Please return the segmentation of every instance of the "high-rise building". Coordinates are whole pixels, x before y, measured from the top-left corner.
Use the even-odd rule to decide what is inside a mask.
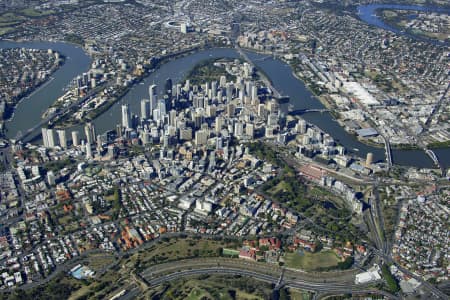
[[[224,119],[221,117],[217,117],[215,121],[215,132],[218,133],[221,131],[224,124]]]
[[[192,140],[192,129],[189,127],[185,127],[180,129],[180,140],[187,141]]]
[[[373,153],[369,152],[369,154],[368,152],[366,158],[366,162],[365,164],[367,168],[370,168],[373,162]]]
[[[65,130],[57,130],[58,137],[59,141],[59,145],[64,149],[68,148],[67,147],[67,143],[66,132]]]
[[[54,130],[52,129],[42,128],[42,134],[44,147],[50,148],[54,148],[56,146],[55,139],[56,141]]]
[[[211,86],[211,92],[212,90],[211,94],[212,98],[216,98],[217,94],[217,81],[212,81]]]
[[[234,125],[234,135],[239,138],[242,137],[242,136],[244,132],[244,127],[243,123],[239,122],[236,122]]]
[[[307,124],[305,120],[303,119],[299,119],[297,124],[296,125],[295,130],[296,128],[296,132],[302,134],[306,133],[307,128]]]
[[[226,108],[228,118],[229,117],[233,117],[235,113],[235,105],[231,103],[229,103]]]
[[[249,138],[253,139],[255,134],[254,133],[254,125],[251,123],[247,123],[246,126],[246,134]]]
[[[87,159],[91,159],[92,157],[92,152],[91,145],[90,143],[86,143],[85,145],[86,153],[86,157]]]
[[[252,104],[258,97],[258,90],[257,86],[253,85],[251,88],[251,96]]]
[[[158,106],[157,108],[159,109],[160,113],[160,117],[162,118],[167,114],[166,111],[166,101],[164,99],[160,99],[158,102]]]
[[[142,99],[141,102],[141,120],[148,120],[150,117],[150,100],[146,99]]]
[[[84,128],[86,137],[86,141],[90,144],[94,143],[96,139],[96,132],[94,124],[87,122]]]
[[[157,103],[157,85],[153,84],[154,85],[150,85],[149,90],[150,109],[150,113],[151,115],[153,114],[153,110],[156,109]]]
[[[129,105],[127,104],[123,105],[122,106],[122,126],[126,128],[127,129],[131,128],[131,114],[130,112]]]
[[[176,124],[177,118],[177,111],[175,110],[171,110],[169,113],[169,124],[172,126],[176,127],[178,125]]]
[[[207,144],[208,136],[208,131],[206,130],[200,130],[195,132],[195,144],[198,146],[205,145]]]
[[[220,87],[226,87],[227,79],[226,81],[226,76],[222,75],[220,78],[220,79],[219,83]]]
[[[171,78],[167,78],[165,84],[165,94],[169,95],[170,98],[172,95],[172,91],[173,85],[172,80]]]
[[[72,143],[74,147],[78,147],[80,143],[80,141],[79,132],[77,131],[72,131],[71,136],[72,134]]]

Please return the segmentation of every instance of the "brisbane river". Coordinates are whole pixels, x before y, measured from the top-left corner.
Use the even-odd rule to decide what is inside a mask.
[[[64,65],[52,75],[54,79],[20,102],[17,107],[11,120],[6,122],[7,134],[8,138],[14,138],[20,131],[24,132],[39,122],[42,114],[56,99],[64,93],[63,89],[68,85],[73,78],[88,70],[91,60],[79,47],[67,43],[37,42],[16,43],[4,41],[0,41],[0,48],[22,47],[57,50],[67,58]],[[132,86],[125,96],[108,110],[93,121],[99,133],[114,129],[121,119],[121,104],[128,103],[133,114],[139,114],[141,99],[148,98],[148,86],[154,83],[163,88],[166,79],[171,78],[174,83],[180,82],[191,68],[203,60],[214,58],[238,58],[239,54],[234,49],[228,48],[215,48],[197,52],[165,63],[147,77],[139,84]],[[290,96],[290,104],[294,110],[299,109],[324,108],[322,104],[305,86],[302,82],[294,77],[290,66],[280,60],[252,52],[247,52],[248,56],[270,79],[277,90],[282,94]],[[373,152],[375,160],[385,160],[384,148],[377,148],[366,145],[360,142],[352,135],[346,132],[330,114],[319,113],[308,113],[301,115],[304,119],[320,128],[331,135],[349,151],[353,151],[357,155],[363,157],[369,152]],[[393,159],[395,164],[418,167],[434,167],[432,160],[422,150],[393,150]],[[444,168],[450,167],[450,148],[434,150]],[[81,125],[67,130],[79,130],[82,135]]]

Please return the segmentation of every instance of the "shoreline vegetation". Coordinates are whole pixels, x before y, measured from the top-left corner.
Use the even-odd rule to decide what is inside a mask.
[[[59,54],[59,58],[48,72],[48,76],[43,80],[37,81],[34,86],[24,91],[20,94],[14,97],[13,103],[7,103],[3,116],[0,116],[0,122],[7,122],[11,120],[14,116],[15,111],[18,105],[23,101],[27,99],[42,88],[43,88],[52,82],[54,79],[53,75],[57,71],[65,64],[66,60],[66,56],[58,51],[53,52]],[[19,46],[14,48],[20,48]]]

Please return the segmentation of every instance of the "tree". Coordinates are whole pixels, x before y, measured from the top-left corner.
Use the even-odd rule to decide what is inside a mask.
[[[387,286],[390,291],[395,293],[399,291],[400,289],[400,288],[396,279],[392,274],[388,266],[389,265],[383,264],[382,268],[382,273],[383,277],[386,281]]]

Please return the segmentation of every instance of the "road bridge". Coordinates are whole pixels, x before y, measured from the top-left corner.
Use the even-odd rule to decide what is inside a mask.
[[[392,152],[391,146],[388,138],[383,135],[380,136],[383,138],[385,149],[386,162],[388,166],[388,168],[389,170],[392,166],[393,165]]]
[[[330,110],[328,109],[317,109],[311,108],[313,109],[300,109],[292,111],[291,110],[288,114],[293,116],[300,115],[307,113],[311,113],[318,112],[322,113],[326,112],[330,112]]]
[[[433,161],[436,166],[436,167],[440,168],[442,172],[442,176],[444,176],[445,172],[445,169],[440,163],[437,156],[436,155],[431,149],[425,148],[425,152]]]

